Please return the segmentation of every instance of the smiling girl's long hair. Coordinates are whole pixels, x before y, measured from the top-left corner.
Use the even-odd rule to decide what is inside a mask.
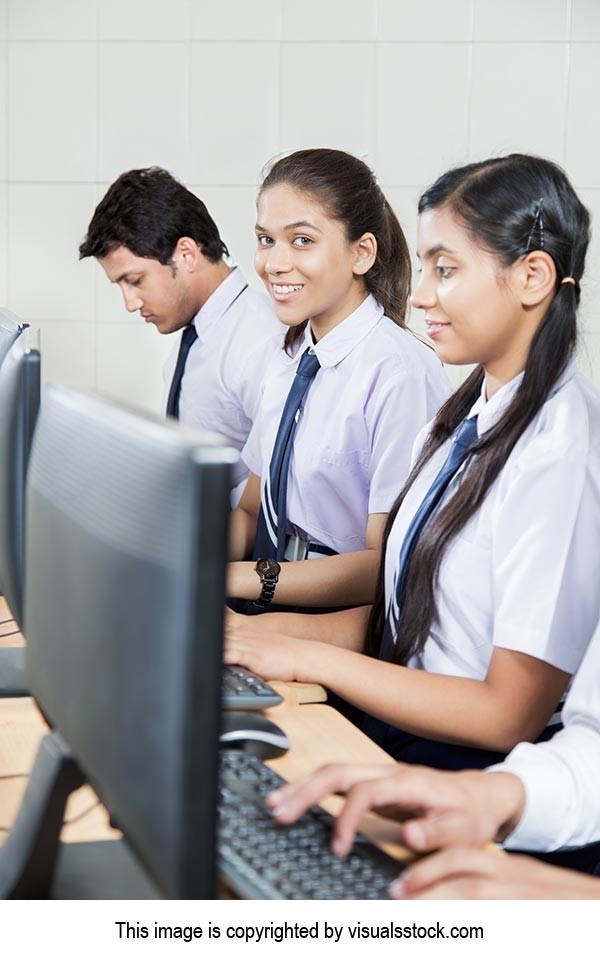
[[[573,353],[577,337],[576,315],[590,231],[590,218],[561,168],[552,162],[532,156],[516,154],[456,168],[441,176],[421,197],[417,211],[448,209],[472,237],[475,243],[496,257],[501,270],[533,250],[544,250],[554,261],[557,276],[554,296],[532,342],[521,383],[501,419],[476,442],[461,483],[455,493],[426,526],[414,549],[407,572],[394,655],[394,661],[402,665],[422,650],[437,615],[435,592],[441,563],[448,546],[482,504],[519,439],[544,404]],[[388,518],[384,534],[385,546],[396,515],[409,488],[436,450],[451,436],[479,396],[485,372],[480,365],[439,411],[424,446]],[[377,656],[385,623],[384,564],[382,559],[375,602],[368,627],[365,645],[366,653]],[[564,277],[572,277],[576,283],[560,283]]]
[[[365,163],[351,154],[336,149],[316,148],[297,151],[276,161],[268,170],[261,183],[259,195],[270,187],[285,184],[316,199],[328,215],[341,222],[350,245],[366,233],[372,233],[377,241],[377,255],[373,265],[364,277],[365,287],[382,306],[386,315],[401,327],[405,327],[411,286],[411,260],[406,240],[398,219],[377,183],[375,176]],[[287,330],[284,345],[289,352],[294,343],[301,337],[307,321]]]

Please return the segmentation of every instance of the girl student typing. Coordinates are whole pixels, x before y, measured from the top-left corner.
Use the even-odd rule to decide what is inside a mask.
[[[273,603],[292,607],[348,606],[373,601],[383,526],[397,492],[398,479],[408,475],[412,445],[421,428],[451,393],[435,353],[404,327],[410,287],[410,257],[401,227],[369,168],[360,160],[340,150],[313,149],[299,151],[276,162],[263,181],[258,198],[256,270],[269,291],[279,318],[289,328],[284,343],[266,371],[260,412],[242,455],[252,473],[238,509],[232,513],[228,596],[253,603],[250,613],[258,613]]]
[[[422,195],[419,205],[418,250],[423,270],[412,303],[422,309],[439,357],[447,363],[478,365],[417,441],[414,466],[388,518],[379,584],[365,639],[366,608],[314,617],[271,614],[255,625],[237,615],[229,619],[226,659],[246,666],[267,678],[319,682],[367,713],[365,730],[397,758],[447,768],[481,767],[500,758],[519,741],[537,739],[552,718],[571,674],[576,671],[600,614],[597,575],[600,552],[600,395],[573,367],[577,308],[589,234],[589,217],[560,167],[537,157],[514,155],[450,170]]]

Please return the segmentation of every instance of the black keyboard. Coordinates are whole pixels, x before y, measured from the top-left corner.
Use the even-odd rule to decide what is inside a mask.
[[[229,710],[260,710],[275,706],[283,700],[281,696],[263,680],[244,668],[237,666],[224,666],[222,688],[222,708]]]
[[[220,872],[227,884],[241,897],[255,899],[388,899],[388,885],[402,871],[403,863],[392,858],[359,835],[351,853],[344,857],[335,856],[330,850],[332,816],[315,806],[292,826],[282,826],[275,822],[262,800],[268,793],[283,784],[283,780],[258,759],[244,752],[229,750],[221,753],[220,794],[218,809],[218,851]]]

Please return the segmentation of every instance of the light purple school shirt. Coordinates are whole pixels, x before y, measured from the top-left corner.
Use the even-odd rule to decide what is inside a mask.
[[[191,427],[220,434],[240,453],[249,435],[260,401],[260,386],[270,353],[283,344],[284,330],[275,313],[269,298],[249,287],[241,270],[236,267],[206,301],[193,321],[198,337],[190,349],[182,381],[179,407],[181,423]],[[175,367],[180,343],[179,337],[163,371],[165,385],[164,410]],[[247,476],[249,468],[240,460],[233,471],[233,486],[239,485]]]
[[[597,583],[600,564],[600,393],[570,363],[540,411],[519,439],[481,507],[449,545],[441,562],[436,591],[437,616],[422,652],[410,661],[410,667],[461,677],[485,678],[495,646],[533,656],[569,673],[576,672],[600,615],[600,596]],[[388,540],[385,567],[386,606],[390,598],[401,546],[408,526],[448,454],[452,443],[449,438],[434,454],[414,482],[397,515]],[[485,387],[468,415],[477,415],[479,436],[496,424],[512,400],[522,378],[520,374],[486,400]],[[442,504],[451,497],[460,481],[460,471],[446,492]],[[417,455],[430,429],[427,425],[414,447]]]
[[[260,412],[241,456],[252,472],[263,478],[267,473],[282,411],[300,359],[307,347],[313,347],[321,366],[309,388],[295,434],[287,492],[288,521],[303,535],[340,553],[365,549],[368,514],[388,512],[408,473],[412,446],[419,431],[451,393],[450,385],[434,352],[383,314],[383,309],[370,294],[357,309],[315,345],[308,325],[291,358],[281,349],[271,359],[265,377]]]

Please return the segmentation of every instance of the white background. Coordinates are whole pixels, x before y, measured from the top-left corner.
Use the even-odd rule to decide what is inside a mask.
[[[510,958],[520,962],[533,958],[554,962],[565,959],[597,957],[597,904],[593,902],[561,902],[555,909],[544,902],[178,902],[39,902],[35,909],[35,925],[31,925],[32,911],[29,903],[0,903],[3,954],[5,958],[32,959],[42,957],[63,962],[92,962],[109,959],[113,962],[201,960],[205,962],[227,962],[238,957],[247,962],[304,962],[308,958],[338,962],[361,962],[376,957],[378,962],[471,962],[507,962]],[[154,925],[201,926],[206,934],[209,922],[220,925],[224,933],[227,925],[252,926],[295,924],[310,926],[320,922],[320,940],[249,943],[237,940],[208,940],[205,934],[192,942],[118,938],[117,921],[148,927],[151,933]],[[484,926],[484,940],[348,939],[347,926],[368,925],[434,926],[439,922],[449,931],[451,926]],[[321,937],[326,920],[331,925],[346,927],[339,944]]]
[[[255,184],[260,167],[276,153],[302,146],[336,146],[358,153],[377,171],[414,247],[416,200],[421,190],[448,166],[511,150],[539,152],[563,163],[592,213],[600,213],[600,0],[0,0],[0,302],[41,328],[45,379],[97,390],[156,409],[161,395],[161,366],[171,343],[126,310],[95,262],[78,263],[77,250],[95,206],[111,182],[126,168],[165,164],[205,200],[232,251],[255,285],[252,268]],[[586,332],[580,366],[600,383],[600,241],[594,241],[582,313]]]

